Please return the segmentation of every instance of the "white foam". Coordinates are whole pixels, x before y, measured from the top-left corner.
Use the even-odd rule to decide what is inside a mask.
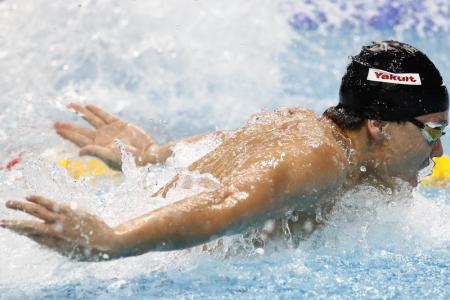
[[[142,126],[161,142],[177,136],[194,132],[235,127],[264,106],[307,104],[317,109],[334,104],[335,98],[331,92],[321,102],[311,96],[311,90],[323,86],[312,85],[316,79],[285,84],[281,68],[283,60],[308,76],[327,71],[329,82],[339,80],[346,57],[368,37],[355,36],[341,43],[346,46],[341,65],[336,63],[338,47],[326,47],[294,32],[287,21],[294,12],[313,13],[314,4],[266,0],[190,1],[186,2],[173,0],[133,1],[106,0],[69,2],[59,1],[0,1],[0,91],[0,164],[4,164],[24,151],[23,161],[10,172],[0,170],[0,218],[23,218],[24,214],[5,209],[4,200],[19,199],[31,193],[42,194],[61,201],[70,201],[98,215],[113,225],[201,190],[199,186],[189,191],[179,188],[166,199],[150,196],[193,161],[217,146],[217,141],[207,139],[191,145],[181,144],[174,148],[175,154],[164,166],[137,168],[128,160],[124,175],[117,181],[104,178],[100,180],[85,179],[75,182],[62,169],[55,166],[55,160],[77,156],[77,151],[55,135],[51,126],[53,120],[75,121],[87,126],[64,107],[70,101],[92,102]],[[0,229],[0,285],[27,290],[87,277],[118,279],[108,287],[113,290],[119,288],[128,278],[173,266],[186,264],[193,253],[202,252],[200,246],[192,250],[147,254],[115,261],[89,264],[71,261],[39,246],[28,239]],[[374,205],[381,195],[367,190],[351,196],[357,201],[369,201],[367,210],[339,209],[328,228],[316,234],[319,238],[344,249],[359,245],[387,247],[391,240],[401,250],[404,244],[441,245],[449,242],[448,204],[431,202],[418,196],[410,204]],[[238,253],[247,247],[253,251],[242,235],[223,238],[223,252]],[[331,0],[325,3],[329,23],[341,23],[357,11],[352,3],[345,13],[335,14],[336,4]],[[298,45],[294,52],[317,54],[315,58],[299,62],[291,56],[283,56],[295,38]],[[285,91],[295,87],[302,92],[302,97]],[[368,18],[375,10],[375,5],[365,13]],[[385,242],[390,233],[396,235]],[[200,174],[186,173],[195,178]],[[300,269],[307,268],[298,262]]]

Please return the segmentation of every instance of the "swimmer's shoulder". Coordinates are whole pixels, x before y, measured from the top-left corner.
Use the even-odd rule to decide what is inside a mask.
[[[254,123],[257,121],[261,121],[265,120],[274,121],[281,119],[288,119],[297,117],[304,118],[317,118],[315,112],[309,109],[297,107],[281,107],[273,111],[263,111],[253,114],[249,119],[249,123]]]
[[[311,173],[315,173],[313,177],[327,185],[336,187],[344,182],[348,169],[348,158],[342,146],[337,141],[333,132],[333,124],[324,120],[312,110],[301,108],[290,108],[286,111],[298,118],[299,128],[299,134],[293,135],[293,148],[291,152],[292,164],[292,171],[295,175],[296,170],[303,169],[308,165],[312,168]]]
[[[296,107],[282,107],[273,112],[283,117],[287,117],[308,118],[314,119],[312,118],[317,118],[317,116],[315,112],[311,110],[306,108]]]

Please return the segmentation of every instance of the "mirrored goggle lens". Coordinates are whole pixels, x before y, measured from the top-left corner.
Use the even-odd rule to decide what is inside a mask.
[[[426,125],[423,129],[424,133],[425,136],[428,142],[435,142],[439,140],[444,134],[445,136],[444,128],[442,127],[430,127]]]

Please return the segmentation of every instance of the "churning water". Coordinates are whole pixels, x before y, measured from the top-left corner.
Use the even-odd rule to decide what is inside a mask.
[[[337,101],[338,86],[349,56],[358,52],[361,46],[373,40],[398,39],[423,49],[437,65],[446,81],[450,81],[450,38],[450,7],[446,1],[379,1],[369,4],[364,1],[324,0],[175,1],[171,0],[133,1],[102,0],[54,1],[2,0],[0,6],[0,166],[21,154],[22,161],[10,171],[0,169],[0,218],[23,217],[20,213],[5,210],[3,203],[9,199],[19,199],[32,193],[72,202],[99,215],[112,225],[186,196],[187,190],[175,190],[166,200],[151,197],[152,187],[164,184],[176,173],[216,146],[218,141],[208,138],[191,145],[177,145],[174,156],[163,166],[137,168],[128,160],[121,178],[93,178],[74,181],[54,161],[77,156],[77,149],[55,135],[52,124],[56,119],[81,123],[64,105],[70,102],[94,103],[142,127],[160,143],[182,136],[224,128],[235,129],[254,113],[283,106],[304,106],[320,112]],[[0,230],[0,298],[10,299],[37,298],[188,298],[433,298],[450,298],[450,193],[447,189],[419,188],[411,196],[407,191],[394,195],[362,187],[343,196],[325,227],[295,247],[284,241],[264,251],[252,247],[243,235],[227,237],[220,251],[204,253],[200,247],[180,251],[152,253],[108,262],[90,263],[72,261],[5,230]]]

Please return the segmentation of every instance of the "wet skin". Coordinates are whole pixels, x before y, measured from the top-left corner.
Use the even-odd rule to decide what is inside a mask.
[[[368,172],[360,175],[372,177],[387,186],[395,187],[394,179],[399,178],[410,183],[413,187],[418,185],[418,171],[428,165],[430,158],[443,156],[443,148],[440,140],[430,145],[424,138],[421,131],[414,125],[410,122],[399,123],[395,122],[377,122],[372,120],[367,122],[365,128],[369,141],[360,136],[354,136],[353,132],[347,132],[351,139],[357,143],[363,143],[365,146],[360,145],[355,148],[359,149],[356,160],[359,160],[359,164],[367,166]],[[416,117],[416,119],[425,122],[436,122],[444,124],[448,124],[448,111],[445,111]]]
[[[224,234],[239,232],[250,226],[261,224],[270,219],[280,219],[287,209],[301,210],[304,216],[313,217],[317,208],[329,207],[336,192],[367,181],[394,187],[393,178],[400,178],[415,184],[416,173],[430,157],[442,155],[442,146],[439,142],[433,145],[427,144],[418,129],[408,122],[403,124],[369,121],[360,130],[342,131],[330,121],[319,117],[309,110],[295,108],[257,114],[236,131],[211,133],[224,141],[221,145],[189,166],[189,170],[212,174],[218,181],[204,182],[212,191],[194,195],[162,208],[150,212],[112,228],[93,215],[41,196],[30,196],[24,201],[7,201],[7,207],[28,213],[40,219],[40,221],[2,220],[0,226],[10,229],[64,254],[75,254],[87,259],[110,258],[139,254],[154,250],[168,250],[184,248],[199,244]],[[80,154],[97,156],[113,167],[120,168],[120,156],[114,138],[119,137],[136,157],[139,165],[165,161],[171,154],[171,148],[176,141],[160,147],[140,129],[94,106],[82,106],[71,103],[71,108],[82,114],[85,119],[93,125],[95,129],[86,129],[67,123],[54,123],[57,133],[81,147]],[[446,112],[417,117],[423,122],[449,119]],[[176,177],[157,193],[164,196],[178,183]],[[199,140],[203,136],[196,136],[183,140],[190,143]],[[360,165],[366,166],[367,172],[360,173]],[[300,218],[299,224],[304,225],[306,218]]]

